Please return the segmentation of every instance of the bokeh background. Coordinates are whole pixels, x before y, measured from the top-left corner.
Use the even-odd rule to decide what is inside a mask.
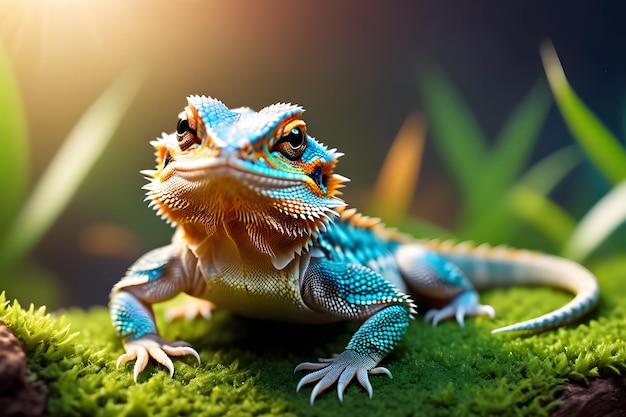
[[[132,261],[147,250],[168,243],[172,230],[143,203],[141,170],[155,165],[148,141],[173,128],[189,94],[204,94],[219,98],[228,105],[258,108],[281,100],[304,105],[309,132],[323,142],[344,152],[338,172],[353,179],[343,193],[352,206],[366,207],[386,152],[407,116],[424,108],[418,82],[424,69],[434,65],[451,79],[490,138],[497,134],[511,112],[544,73],[538,45],[547,38],[554,44],[569,80],[583,100],[615,134],[623,139],[626,126],[626,57],[624,53],[626,8],[622,2],[510,1],[291,1],[37,0],[0,0],[0,45],[5,49],[16,77],[27,120],[31,184],[36,181],[84,110],[122,73],[132,67],[145,71],[145,80],[107,148],[65,210],[28,259],[51,285],[41,294],[26,281],[19,295],[24,301],[44,302],[53,307],[102,305],[107,303],[109,290]],[[410,208],[411,215],[453,229],[458,206],[462,203],[428,137],[419,182]],[[556,189],[554,198],[574,213],[582,213],[610,187],[584,162]],[[573,141],[557,109],[553,105],[531,157],[534,161]],[[18,273],[0,279],[21,281]],[[81,158],[81,148],[75,148],[75,157]]]

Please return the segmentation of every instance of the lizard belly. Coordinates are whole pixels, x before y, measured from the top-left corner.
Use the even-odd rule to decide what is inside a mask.
[[[219,307],[240,315],[255,318],[271,320],[310,323],[326,323],[340,320],[336,317],[310,309],[304,302],[300,293],[300,270],[305,260],[297,255],[283,270],[276,270],[269,257],[255,251],[243,251],[227,239],[220,239],[219,245],[214,242],[204,248],[196,248],[200,271],[206,283],[206,290],[202,296]]]

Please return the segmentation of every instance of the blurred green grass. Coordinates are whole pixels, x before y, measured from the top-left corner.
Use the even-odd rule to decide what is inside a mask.
[[[568,145],[530,164],[529,157],[537,141],[552,101],[543,80],[538,81],[509,117],[499,135],[491,141],[486,137],[468,105],[441,68],[431,65],[418,80],[434,146],[461,198],[457,223],[448,230],[421,220],[411,219],[407,212],[394,212],[393,225],[419,236],[490,243],[494,245],[525,246],[529,233],[521,233],[530,226],[549,243],[534,248],[558,254],[577,261],[584,261],[606,241],[626,220],[626,148],[578,97],[568,82],[553,47],[547,42],[540,48],[549,87],[564,121],[577,145]],[[613,188],[592,206],[584,216],[577,218],[551,199],[551,194],[583,160],[589,161]],[[407,171],[399,169],[408,163],[390,152],[385,161],[383,171],[392,171],[385,178],[401,178],[405,184],[417,184],[417,178],[406,180]],[[383,194],[378,186],[371,201],[396,201],[401,198]],[[423,148],[424,132],[413,131],[413,140],[405,134],[401,141],[418,143]],[[623,239],[615,241],[605,253],[623,253]],[[398,189],[404,199],[415,190],[405,187]],[[422,153],[415,153],[412,165],[421,166]],[[371,209],[376,214],[381,211],[376,205]]]
[[[528,162],[531,151],[546,118],[551,103],[551,99],[543,81],[539,80],[510,116],[498,136],[490,143],[470,111],[469,107],[440,69],[431,67],[420,79],[420,90],[423,96],[427,115],[435,139],[434,143],[451,179],[457,187],[463,202],[454,232],[462,239],[474,239],[478,241],[489,241],[495,244],[508,242],[517,230],[510,228],[510,217],[501,211],[506,210],[502,198],[510,188]]]
[[[4,191],[0,217],[0,288],[8,290],[11,296],[54,306],[58,298],[58,290],[51,276],[27,260],[28,254],[60,215],[71,200],[76,190],[109,143],[119,123],[139,89],[144,75],[141,69],[133,68],[122,74],[88,108],[69,134],[47,168],[30,191],[28,185],[28,143],[22,106],[15,78],[4,51],[0,49],[0,107],[0,133],[4,150],[0,154],[0,185]],[[9,275],[20,275],[20,280],[10,280]]]
[[[578,143],[594,166],[613,186],[612,190],[599,200],[577,224],[568,239],[562,244],[562,255],[581,262],[608,238],[626,219],[626,149],[620,140],[614,136],[583,102],[579,99],[574,90],[569,84],[554,48],[549,42],[542,44],[541,53],[547,77],[561,114],[573,137]]]

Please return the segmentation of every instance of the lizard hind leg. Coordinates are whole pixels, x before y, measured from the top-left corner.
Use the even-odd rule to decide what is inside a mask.
[[[203,318],[209,320],[213,311],[216,309],[215,305],[209,301],[199,298],[189,296],[185,296],[184,300],[178,305],[168,308],[165,313],[165,320],[169,322],[180,319],[191,320],[198,318]]]
[[[434,308],[427,311],[424,317],[424,321],[432,323],[434,327],[441,321],[454,318],[463,328],[465,317],[487,316],[495,318],[495,311],[492,306],[480,304],[478,295],[470,281],[459,267],[446,258],[418,244],[407,244],[399,247],[396,251],[396,260],[401,273],[407,285],[411,290],[428,299],[445,300],[444,306],[439,309]]]
[[[470,316],[474,317],[481,316],[488,316],[493,319],[495,316],[495,311],[493,307],[489,305],[483,305],[479,303],[478,294],[474,291],[467,291],[460,294],[444,307],[440,309],[431,309],[427,311],[424,317],[424,321],[432,323],[435,327],[440,321],[455,318],[460,326],[464,328],[464,320],[466,316]]]

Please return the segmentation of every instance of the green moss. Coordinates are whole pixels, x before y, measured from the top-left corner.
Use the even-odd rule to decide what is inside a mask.
[[[216,312],[212,320],[168,323],[158,322],[165,338],[187,340],[199,349],[202,361],[199,366],[192,357],[175,358],[176,373],[172,380],[162,366],[150,363],[136,384],[132,381],[132,364],[116,369],[115,364],[122,348],[111,327],[107,310],[101,306],[86,312],[78,310],[47,314],[44,309],[25,309],[0,297],[0,317],[14,332],[24,345],[34,377],[44,382],[50,392],[48,412],[57,416],[102,415],[141,416],[147,415],[268,416],[333,416],[339,413],[364,416],[395,415],[461,416],[472,415],[547,415],[559,405],[555,399],[566,381],[585,383],[591,378],[622,373],[626,368],[626,330],[623,325],[626,314],[626,283],[619,279],[626,270],[626,261],[616,259],[594,265],[603,289],[600,307],[581,324],[533,335],[490,335],[490,329],[549,311],[566,302],[570,296],[562,292],[541,288],[495,289],[482,294],[482,301],[493,305],[498,313],[497,319],[469,319],[464,329],[450,321],[433,328],[418,319],[412,323],[407,334],[398,347],[384,362],[394,375],[393,380],[373,375],[374,398],[370,400],[358,384],[349,385],[341,405],[332,389],[318,398],[312,408],[309,404],[310,385],[295,393],[295,387],[302,374],[293,375],[293,368],[299,362],[327,356],[342,349],[358,325],[352,323],[327,326],[303,326],[262,322],[235,317],[225,312]],[[159,305],[156,317],[161,317],[167,305]]]

